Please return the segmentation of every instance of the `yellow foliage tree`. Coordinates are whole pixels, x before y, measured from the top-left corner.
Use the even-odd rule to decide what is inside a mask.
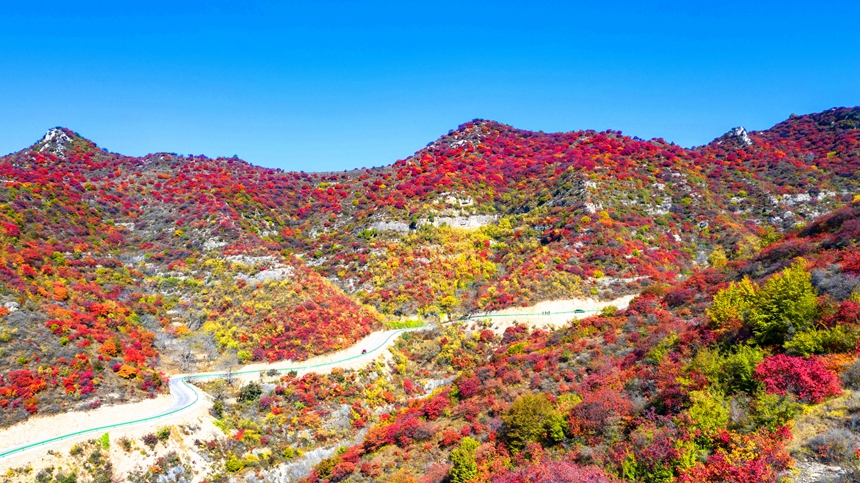
[[[732,282],[729,287],[718,292],[714,297],[712,305],[707,309],[706,313],[714,325],[719,329],[730,329],[726,326],[732,321],[742,321],[744,314],[750,310],[755,299],[756,292],[758,288],[757,284],[747,277],[745,277],[739,282]]]
[[[118,376],[125,379],[129,379],[133,378],[137,375],[137,371],[134,367],[124,364],[123,364],[117,373]]]

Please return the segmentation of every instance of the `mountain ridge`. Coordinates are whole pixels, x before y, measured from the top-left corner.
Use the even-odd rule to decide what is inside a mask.
[[[800,119],[811,119],[821,124],[826,124],[828,116],[836,118],[830,120],[830,124],[834,125],[838,122],[849,124],[855,127],[858,120],[860,107],[834,107],[823,111],[800,115],[791,114],[789,118],[776,124],[770,128],[756,131],[747,131],[742,125],[731,129],[707,144],[685,148],[687,150],[699,150],[718,143],[722,138],[730,137],[733,132],[739,129],[747,135],[771,131],[778,128],[782,125]],[[575,133],[606,133],[621,132],[612,130],[600,131],[589,129],[569,131],[561,131],[545,132],[541,130],[536,131],[517,128],[513,125],[489,119],[477,118],[470,121],[465,122],[452,129],[412,155],[403,160],[410,158],[419,152],[443,141],[450,137],[464,136],[462,129],[476,125],[504,131],[516,131],[530,135],[555,135]],[[45,135],[38,141],[32,145],[19,151],[11,153],[6,156],[37,149],[53,131],[59,131],[71,137],[104,151],[92,140],[81,135],[69,127],[57,126],[47,130]],[[123,155],[127,157],[143,159],[159,155],[182,156],[174,152],[164,152],[159,151],[139,156]],[[674,145],[675,143],[667,141],[660,137],[645,139],[634,136],[629,138],[639,141],[649,141]],[[212,157],[205,155],[188,155],[188,157],[201,157],[212,160],[223,159],[241,159],[234,157],[220,156]],[[271,168],[245,161],[253,166],[265,169],[284,171],[280,168]],[[338,171],[322,171],[318,172],[308,171],[310,173],[331,173],[342,172]],[[341,171],[354,171],[363,169],[357,167]]]

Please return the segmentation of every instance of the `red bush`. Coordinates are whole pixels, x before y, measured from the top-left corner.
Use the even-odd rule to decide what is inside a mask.
[[[583,401],[572,410],[570,421],[570,428],[572,433],[578,435],[588,435],[598,433],[606,426],[609,421],[627,416],[633,411],[632,403],[618,391],[606,388],[584,394]]]
[[[462,438],[460,432],[448,429],[443,432],[442,437],[439,443],[439,447],[446,447],[454,445],[459,443]]]
[[[466,378],[459,381],[457,385],[459,397],[462,399],[467,399],[477,394],[480,389],[481,384],[480,380],[476,377]]]
[[[445,409],[449,407],[448,391],[446,391],[437,395],[425,403],[424,412],[427,417],[432,420],[437,419]]]
[[[821,360],[814,356],[809,358],[776,355],[765,359],[755,368],[755,378],[763,383],[767,392],[784,395],[789,392],[794,395],[800,400],[805,402],[818,403],[829,397],[841,394],[841,382],[836,374],[826,369]]]
[[[337,464],[333,469],[331,473],[330,481],[335,482],[343,480],[356,471],[357,468],[355,463],[343,461]]]
[[[611,483],[619,480],[608,475],[598,468],[594,467],[583,467],[566,461],[554,461],[542,463],[495,476],[491,481],[495,483]]]

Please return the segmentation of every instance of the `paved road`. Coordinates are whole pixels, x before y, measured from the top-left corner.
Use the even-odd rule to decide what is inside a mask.
[[[200,392],[187,381],[195,379],[209,379],[227,376],[222,372],[207,372],[203,373],[173,375],[169,382],[169,390],[175,401],[168,408],[150,416],[132,414],[120,421],[95,427],[58,436],[34,441],[20,446],[0,448],[0,461],[9,456],[71,438],[90,433],[104,432],[118,428],[123,428],[157,420],[188,410],[204,400]],[[299,365],[284,362],[277,364],[250,366],[252,369],[241,370],[231,373],[235,376],[255,375],[272,370],[280,372],[294,371],[308,371],[350,365],[365,359],[373,358],[395,338],[405,332],[425,330],[434,326],[392,330],[376,334],[376,339],[383,338],[382,342],[373,347],[360,348],[366,339],[344,352],[345,356],[330,360],[316,358]],[[544,313],[500,314],[487,313],[474,315],[448,323],[460,322],[471,319],[478,319],[521,316],[540,317]],[[566,313],[575,314],[583,314],[587,312],[598,312],[595,310],[577,310]],[[313,362],[321,359],[324,362]]]
[[[188,380],[198,380],[224,377],[228,374],[221,372],[204,372],[206,373],[184,374],[171,376],[169,383],[170,394],[175,399],[169,407],[149,416],[132,414],[120,421],[31,442],[23,445],[5,448],[0,448],[0,461],[7,457],[35,448],[90,433],[103,432],[118,428],[122,428],[153,421],[177,414],[190,409],[203,401],[201,394],[193,385],[188,384]],[[323,362],[307,363],[297,365],[288,363],[274,364],[250,370],[241,370],[231,373],[238,377],[250,375],[255,375],[272,370],[280,372],[311,370],[336,367],[354,363],[361,359],[369,359],[374,357],[396,337],[405,332],[419,330],[424,330],[430,327],[392,330],[377,334],[385,337],[377,346],[364,349],[361,353]]]
[[[170,380],[169,385],[170,394],[174,397],[174,403],[166,410],[161,414],[173,414],[176,412],[189,407],[196,403],[200,399],[200,395],[194,387],[186,383],[186,378],[175,378]]]

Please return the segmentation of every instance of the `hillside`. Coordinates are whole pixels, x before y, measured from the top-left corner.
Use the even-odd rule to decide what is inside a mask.
[[[777,482],[856,481],[860,435],[855,420],[860,407],[860,362],[856,359],[860,331],[860,203],[854,202],[793,232],[748,259],[718,263],[671,284],[651,284],[623,310],[607,309],[551,332],[514,325],[499,336],[480,320],[409,333],[397,341],[389,358],[357,371],[338,369],[325,374],[275,375],[242,385],[219,380],[199,384],[213,397],[210,424],[196,421],[105,444],[96,439],[44,457],[35,471],[22,467],[9,470],[9,481],[28,481],[34,472],[41,481],[62,481],[74,472],[81,481],[190,479],[217,482],[256,480],[320,481],[609,483],[614,482]]]
[[[860,234],[860,203],[823,217],[764,250],[752,259],[703,270],[681,283],[650,287],[623,311],[608,311],[553,332],[509,329],[496,345],[491,332],[476,327],[403,341],[397,348],[392,378],[408,388],[423,369],[453,364],[456,376],[451,385],[402,403],[368,431],[363,441],[321,462],[305,481],[538,482],[728,482],[777,481],[794,473],[798,481],[856,481],[859,434],[855,421],[860,408],[857,349],[860,332],[860,277],[857,244]]]
[[[35,145],[0,159],[0,305],[0,426],[35,414],[98,406],[102,400],[130,400],[164,390],[165,373],[263,360],[299,359],[345,347],[386,323],[403,318],[435,319],[583,294],[608,298],[689,277],[696,269],[751,255],[782,234],[852,200],[860,182],[860,107],[791,118],[761,133],[734,130],[704,147],[689,150],[658,140],[644,141],[613,132],[534,133],[482,119],[466,123],[410,157],[385,167],[333,173],[284,172],[257,167],[238,159],[158,153],[138,158],[108,152],[66,128],[52,129]]]

